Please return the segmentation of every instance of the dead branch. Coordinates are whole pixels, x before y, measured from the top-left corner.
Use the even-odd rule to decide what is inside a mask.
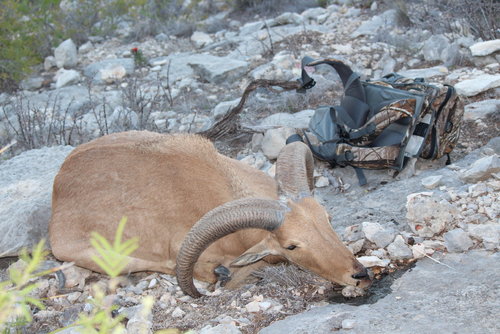
[[[242,110],[249,94],[260,87],[264,87],[276,92],[281,92],[299,89],[301,85],[299,81],[281,81],[273,80],[259,79],[251,82],[246,88],[237,106],[233,108],[220,120],[216,122],[213,126],[206,130],[197,133],[211,140],[216,140],[233,133],[239,130],[241,126],[238,121],[239,117],[238,117]],[[278,91],[272,87],[279,87],[283,89]]]

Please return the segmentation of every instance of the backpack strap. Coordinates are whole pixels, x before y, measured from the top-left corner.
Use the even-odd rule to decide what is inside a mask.
[[[438,141],[439,139],[437,134],[437,130],[434,125],[431,130],[430,148],[426,156],[423,156],[424,159],[430,159],[434,157],[436,153],[436,150],[438,146]],[[448,89],[447,90],[446,95],[444,99],[438,108],[435,115],[435,121],[437,122],[441,113],[443,109],[450,99],[455,93],[455,87],[448,85],[446,85]],[[447,120],[445,126],[445,130],[450,127],[450,122],[451,121]],[[449,160],[449,155],[448,158]],[[451,159],[450,162],[451,164]]]

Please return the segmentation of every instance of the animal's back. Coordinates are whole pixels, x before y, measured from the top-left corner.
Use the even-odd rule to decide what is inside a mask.
[[[128,218],[124,238],[138,237],[141,245],[134,256],[152,261],[164,261],[172,258],[191,226],[208,211],[235,198],[235,188],[226,166],[242,164],[220,155],[210,142],[198,136],[188,135],[163,135],[147,132],[128,132],[106,136],[78,147],[68,156],[54,182],[50,238],[53,253],[62,260],[74,261],[78,250],[89,249],[90,231],[96,231],[112,241],[118,224],[123,215]],[[273,193],[275,187],[266,176],[258,176],[255,182],[264,189],[264,197]],[[242,167],[244,173],[253,173],[250,167]]]

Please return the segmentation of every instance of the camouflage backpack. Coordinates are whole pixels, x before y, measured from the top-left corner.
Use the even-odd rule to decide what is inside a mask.
[[[409,79],[396,74],[391,74],[374,81],[361,81],[360,76],[352,71],[348,65],[337,59],[314,60],[306,56],[302,61],[301,91],[304,92],[315,85],[315,81],[307,74],[305,67],[326,64],[331,66],[338,72],[344,87],[344,95],[339,106],[324,106],[317,109],[309,124],[310,133],[314,134],[319,143],[312,144],[307,131],[303,137],[317,158],[327,161],[333,166],[351,166],[355,168],[360,184],[366,184],[366,179],[361,169],[373,169],[390,168],[401,172],[410,158],[419,157],[427,159],[438,159],[447,154],[449,163],[449,154],[453,149],[458,139],[464,111],[462,102],[452,86],[426,83],[423,79]],[[287,142],[303,139],[299,136],[292,136]]]

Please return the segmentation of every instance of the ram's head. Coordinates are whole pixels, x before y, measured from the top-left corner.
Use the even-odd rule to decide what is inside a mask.
[[[330,224],[328,213],[313,197],[313,158],[308,146],[301,142],[294,142],[285,146],[278,156],[276,178],[282,195],[280,200],[275,200],[256,198],[247,198],[235,200],[213,209],[195,224],[183,242],[177,257],[176,273],[179,284],[184,292],[194,297],[201,296],[193,283],[193,272],[195,264],[201,254],[210,244],[227,235],[246,228],[254,228],[266,230],[270,232],[265,238],[233,261],[231,266],[247,266],[271,255],[281,257],[330,281],[345,285],[351,285],[365,288],[371,283],[366,270],[341,241]]]

